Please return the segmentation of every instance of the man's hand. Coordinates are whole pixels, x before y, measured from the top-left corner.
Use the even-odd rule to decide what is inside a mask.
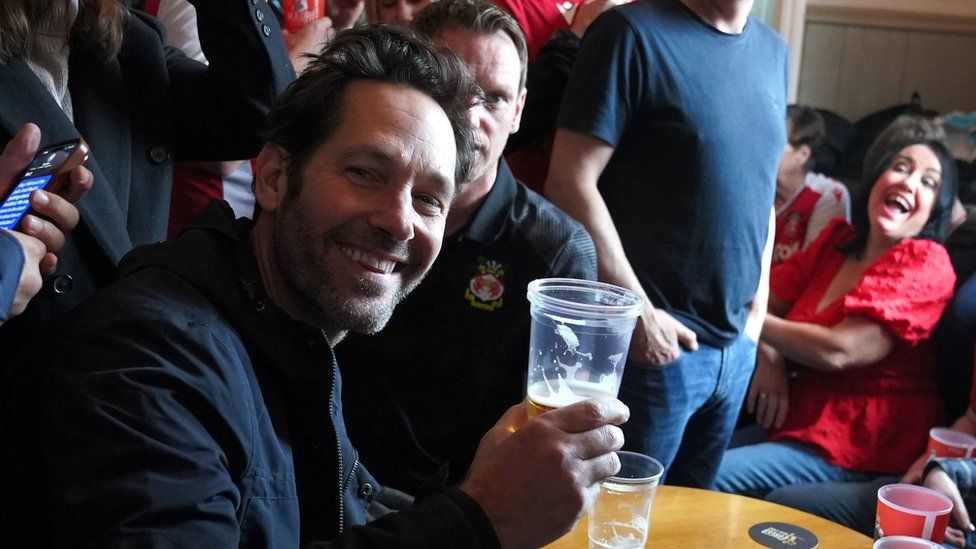
[[[319,54],[326,43],[332,40],[335,33],[332,19],[324,16],[309,23],[296,32],[290,32],[286,29],[282,29],[283,36],[290,60],[297,75],[301,74],[309,64],[309,58],[305,54]]]
[[[68,182],[59,195],[40,190],[33,192],[30,197],[31,212],[22,219],[19,230],[13,232],[24,251],[26,260],[11,315],[22,312],[30,299],[39,291],[40,277],[53,275],[57,264],[56,254],[64,244],[66,234],[75,228],[79,220],[79,214],[73,203],[80,199],[92,184],[92,175],[85,167],[77,167],[70,173]],[[39,148],[41,136],[39,128],[33,124],[25,124],[8,143],[0,156],[0,196],[5,195],[21,173],[30,163]]]
[[[582,38],[586,30],[595,19],[605,11],[617,6],[629,3],[634,0],[588,0],[578,5],[570,29],[578,38]]]
[[[755,413],[756,422],[766,429],[773,427],[780,428],[785,420],[789,406],[789,393],[787,372],[784,357],[767,344],[760,343],[757,349],[757,364],[755,373],[749,387],[746,404],[748,413]]]
[[[661,309],[656,309],[645,299],[644,310],[638,320],[632,339],[629,352],[629,359],[641,364],[658,365],[673,361],[679,358],[681,354],[681,346],[694,352],[698,347],[696,334]]]
[[[490,520],[503,548],[538,547],[569,531],[594,500],[598,492],[598,482],[616,473],[621,465],[614,451],[620,449],[624,441],[622,431],[617,427],[629,418],[629,409],[615,398],[585,401],[546,413],[526,422],[525,403],[512,407],[483,438],[467,477],[459,487],[478,502]]]
[[[942,494],[949,498],[953,502],[952,517],[953,521],[961,530],[951,527],[947,528],[946,535],[946,541],[954,546],[963,548],[967,545],[963,532],[972,531],[972,526],[967,509],[957,486],[948,475],[940,467],[934,467],[924,479],[924,486]]]

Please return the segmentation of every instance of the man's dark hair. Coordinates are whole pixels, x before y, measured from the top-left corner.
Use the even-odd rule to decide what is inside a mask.
[[[852,200],[852,223],[855,229],[855,237],[851,242],[838,248],[842,252],[855,255],[863,254],[870,228],[870,221],[867,210],[870,193],[876,181],[892,163],[896,155],[906,147],[917,144],[925,145],[935,153],[941,164],[941,183],[936,201],[926,223],[915,238],[944,242],[949,230],[952,208],[956,196],[958,174],[956,163],[944,140],[944,132],[929,120],[916,116],[900,118],[881,134],[872,145],[865,161],[861,190]]]
[[[795,105],[789,105],[787,109],[786,127],[787,131],[787,138],[790,145],[795,148],[805,145],[810,148],[811,154],[804,166],[804,171],[810,171],[816,164],[816,153],[826,137],[826,127],[822,116],[814,109],[807,107]]]
[[[411,23],[412,28],[432,39],[448,29],[458,28],[481,34],[490,35],[502,30],[513,42],[519,57],[521,70],[519,86],[520,90],[525,87],[527,75],[528,52],[526,39],[521,28],[514,18],[488,0],[442,0],[430,3]]]
[[[275,102],[270,113],[266,138],[284,149],[288,155],[288,181],[301,182],[300,174],[313,152],[330,138],[341,122],[344,111],[344,98],[349,83],[355,81],[371,81],[409,86],[431,97],[445,111],[453,130],[457,153],[457,160],[454,173],[456,186],[466,182],[474,159],[471,130],[467,116],[468,101],[477,93],[477,87],[468,75],[461,60],[450,51],[439,52],[424,38],[408,28],[378,24],[340,32],[320,54],[314,55],[308,67]],[[289,185],[288,193],[297,194],[300,190]]]

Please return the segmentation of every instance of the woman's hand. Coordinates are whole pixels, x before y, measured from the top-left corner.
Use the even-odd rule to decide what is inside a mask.
[[[747,398],[747,413],[755,413],[757,423],[766,428],[774,427],[779,428],[785,420],[789,407],[789,391],[785,360],[780,353],[767,344],[760,342],[757,349],[757,364],[755,373],[751,382]]]
[[[972,526],[967,509],[958,488],[945,471],[938,467],[933,467],[926,476],[924,480],[924,486],[948,497],[953,503],[952,515],[953,523],[961,529],[950,527],[946,530],[946,541],[954,546],[963,548],[967,545],[963,531],[972,531]]]

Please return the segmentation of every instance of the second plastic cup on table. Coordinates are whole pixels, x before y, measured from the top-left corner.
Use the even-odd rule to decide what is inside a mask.
[[[527,296],[530,303],[531,325],[527,383],[528,414],[530,418],[545,412],[593,397],[617,397],[634,326],[643,308],[643,298],[630,290],[605,283],[577,279],[551,278],[534,280],[528,286]]]
[[[943,427],[930,428],[928,446],[925,454],[932,457],[959,458],[964,458],[973,457],[973,453],[976,448],[976,438],[966,433]]]
[[[872,549],[942,549],[942,546],[930,541],[907,536],[890,536],[877,540]]]
[[[938,543],[942,543],[953,505],[947,497],[927,488],[906,484],[892,484],[881,487],[878,492],[875,538],[880,538],[896,535],[920,538]]]
[[[637,453],[622,451],[618,453],[622,468],[616,475],[600,482],[600,492],[588,516],[588,529],[589,549],[632,549],[643,548],[646,542],[653,502],[659,480],[663,472],[663,465],[653,458]]]

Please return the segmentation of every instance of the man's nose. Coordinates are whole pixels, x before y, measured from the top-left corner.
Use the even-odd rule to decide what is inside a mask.
[[[479,103],[477,103],[469,107],[467,111],[470,125],[473,129],[481,129],[483,121],[487,112],[484,106]]]
[[[414,220],[415,214],[412,196],[408,190],[391,192],[386,195],[384,200],[377,204],[370,218],[371,225],[385,232],[396,241],[410,241],[414,236]]]

